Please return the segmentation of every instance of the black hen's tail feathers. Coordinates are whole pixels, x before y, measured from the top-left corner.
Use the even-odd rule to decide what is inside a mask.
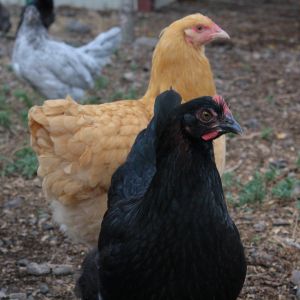
[[[75,293],[77,297],[83,300],[101,300],[99,282],[99,275],[98,264],[99,258],[98,249],[94,249],[88,254],[83,263],[82,268],[82,273],[77,282],[75,289]]]

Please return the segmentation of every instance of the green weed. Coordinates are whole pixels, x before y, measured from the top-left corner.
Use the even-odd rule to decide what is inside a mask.
[[[267,183],[271,182],[276,179],[276,178],[279,174],[280,173],[278,169],[273,167],[270,167],[266,172],[264,175],[264,178],[266,182]]]
[[[265,140],[270,140],[272,137],[273,133],[273,129],[271,128],[267,128],[269,127],[265,128],[261,131],[261,138]]]
[[[32,99],[28,96],[26,92],[22,90],[17,90],[14,92],[14,96],[22,102],[23,102],[28,109],[30,108],[34,105]]]
[[[276,197],[277,198],[285,200],[290,199],[291,199],[292,194],[296,181],[294,178],[288,177],[284,179],[283,179],[276,184],[272,189],[272,195]]]
[[[88,104],[92,105],[95,104],[99,104],[100,102],[100,98],[96,96],[92,96],[90,97],[89,97],[83,100],[83,104]]]
[[[130,90],[125,94],[124,99],[136,99],[137,97],[137,91],[135,89],[131,88],[132,89],[128,89]]]
[[[232,172],[227,172],[223,174],[222,178],[222,182],[224,189],[233,187],[235,181],[234,178],[234,173]]]
[[[5,110],[0,110],[0,126],[1,126],[8,129],[9,127],[10,129],[11,121],[10,116],[10,112]]]
[[[111,99],[112,101],[116,100],[120,100],[124,99],[124,95],[125,95],[123,92],[119,91],[115,92],[111,97]]]
[[[268,95],[266,98],[266,99],[269,104],[273,104],[274,102],[274,96],[272,95]]]
[[[95,81],[95,89],[97,90],[101,90],[107,87],[109,83],[109,79],[108,78],[104,76],[102,76],[98,77]]]
[[[29,147],[24,147],[16,152],[14,155],[14,158],[12,162],[10,162],[4,161],[4,167],[1,175],[5,175],[20,174],[26,178],[31,178],[35,176],[37,171],[38,163],[36,156],[32,149]],[[6,160],[2,156],[1,160]]]
[[[264,199],[266,195],[266,190],[264,181],[262,175],[257,172],[256,172],[252,180],[249,181],[241,190],[239,196],[239,201],[241,205],[253,203],[257,203],[257,202],[261,203]]]

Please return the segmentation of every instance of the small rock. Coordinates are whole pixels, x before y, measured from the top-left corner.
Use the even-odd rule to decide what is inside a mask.
[[[26,293],[13,293],[9,295],[9,299],[20,300],[26,300],[27,298]]]
[[[280,218],[276,219],[274,219],[273,224],[272,222],[273,226],[287,226],[291,225],[290,222]]]
[[[291,280],[294,285],[300,285],[300,271],[298,270],[294,270],[292,273],[292,275]]]
[[[50,269],[49,265],[45,263],[41,264],[33,263],[29,263],[27,266],[27,272],[28,274],[37,276],[49,274],[50,273]]]
[[[255,60],[259,60],[261,57],[260,53],[259,52],[255,52],[253,53],[253,57]]]
[[[42,294],[47,294],[49,292],[49,288],[47,284],[43,283],[42,282],[39,286],[39,289]]]
[[[140,37],[136,39],[134,43],[134,47],[147,47],[151,49],[155,47],[158,41],[158,39],[156,38],[144,37]]]
[[[126,72],[125,74],[124,72],[123,78],[128,81],[131,82],[133,82],[135,80],[135,76],[134,73],[130,72]]]
[[[15,208],[21,206],[23,199],[21,197],[17,196],[18,197],[13,197],[15,198],[10,199],[4,203],[4,208],[8,209]]]
[[[253,225],[254,229],[258,232],[261,232],[265,230],[266,229],[266,225],[265,222],[261,221],[263,222],[259,222]]]
[[[273,256],[264,252],[259,252],[255,251],[251,253],[250,252],[250,257],[248,258],[252,259],[252,264],[268,267],[272,265],[273,260]]]
[[[275,160],[270,162],[270,166],[274,167],[275,168],[282,169],[286,167],[287,167],[288,163],[288,161],[284,159],[277,159],[279,160]]]
[[[70,265],[54,265],[53,267],[52,265],[52,270],[53,274],[58,275],[66,275],[73,274],[73,267]]]
[[[54,228],[53,224],[49,223],[43,223],[42,225],[42,229],[45,230],[45,231],[54,229]]]
[[[82,34],[86,34],[90,32],[91,30],[90,26],[84,24],[77,20],[72,20],[66,25],[66,29],[71,32]]]
[[[258,144],[257,147],[260,151],[262,156],[269,156],[271,152],[270,149],[270,148],[263,144]]]
[[[17,261],[17,265],[21,267],[26,267],[29,263],[30,262],[26,259],[21,259]]]
[[[245,122],[245,126],[251,129],[258,129],[260,127],[260,123],[259,123],[258,119],[254,118],[252,118],[250,119]]]

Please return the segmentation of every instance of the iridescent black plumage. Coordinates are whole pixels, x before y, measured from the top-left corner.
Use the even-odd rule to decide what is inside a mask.
[[[153,146],[149,147],[143,143],[143,139],[147,140],[147,131],[151,131],[152,122],[144,133],[140,134],[132,150],[126,163],[117,170],[113,177],[109,195],[109,208],[103,220],[99,241],[97,266],[99,271],[97,275],[103,300],[185,300],[236,299],[242,287],[246,272],[244,253],[238,231],[228,213],[224,198],[221,181],[214,161],[212,141],[205,141],[200,137],[209,130],[207,124],[199,123],[196,112],[204,108],[211,109],[218,114],[218,122],[226,124],[226,131],[230,131],[228,123],[224,121],[222,107],[210,97],[203,97],[176,107],[152,134]],[[174,92],[166,92],[164,101],[174,98]],[[135,184],[132,174],[137,174],[143,184]],[[142,155],[144,147],[151,150],[146,157]],[[130,163],[130,156],[134,152],[138,153]],[[82,280],[86,275],[83,273]]]
[[[20,20],[17,28],[17,32],[22,23],[25,11],[28,6],[31,5],[35,6],[39,12],[42,23],[47,30],[54,22],[55,20],[54,0],[27,0],[26,2],[26,6],[23,7],[21,13]]]

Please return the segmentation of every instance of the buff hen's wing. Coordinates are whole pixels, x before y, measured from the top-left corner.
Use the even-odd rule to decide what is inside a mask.
[[[92,195],[97,199],[97,193],[107,192],[110,182],[111,176],[117,167],[124,162],[135,137],[141,129],[147,126],[148,117],[144,112],[144,108],[135,101],[125,101],[116,103],[103,104],[99,106],[95,105],[80,105],[70,99],[68,100],[47,100],[42,107],[33,107],[29,113],[29,120],[32,138],[32,146],[38,155],[39,161],[38,173],[43,177],[43,188],[49,201],[57,200],[63,204],[72,205],[88,199]]]

